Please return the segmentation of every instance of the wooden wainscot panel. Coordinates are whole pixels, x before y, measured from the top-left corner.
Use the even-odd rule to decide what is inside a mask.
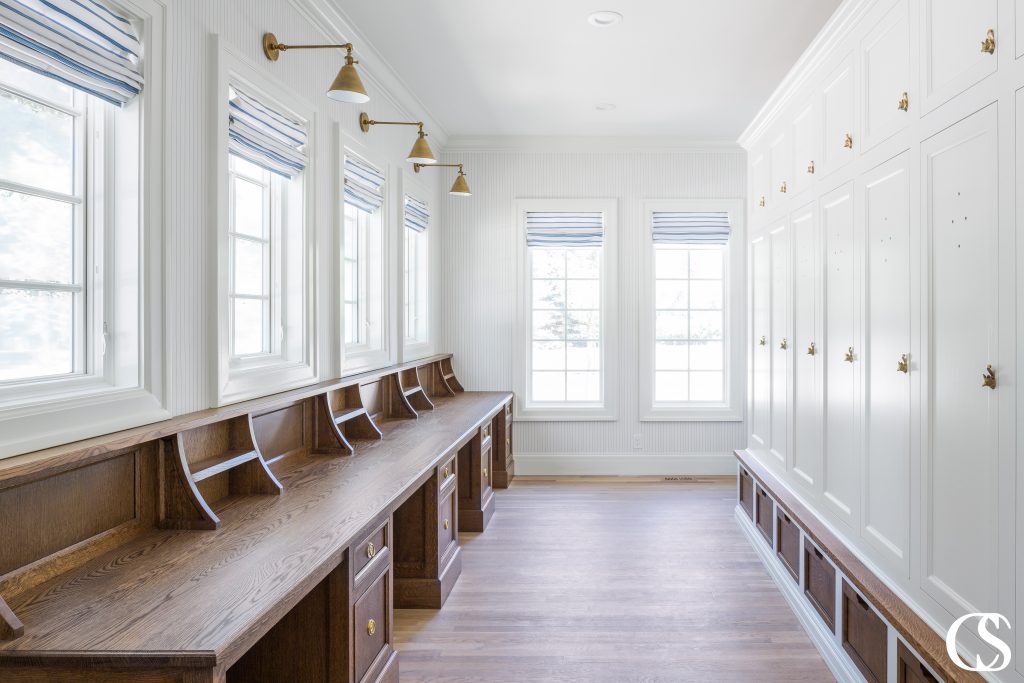
[[[869,683],[883,683],[887,678],[887,626],[866,601],[844,579],[842,587],[842,646]]]
[[[835,590],[836,574],[835,569],[820,550],[810,542],[804,542],[804,593],[831,631],[835,632]]]
[[[741,467],[739,474],[739,487],[738,496],[741,507],[745,511],[752,521],[754,520],[754,481],[750,474],[746,469]]]
[[[897,644],[897,683],[938,683],[939,680],[902,641],[898,639]]]
[[[773,501],[766,490],[760,486],[756,486],[756,496],[755,494],[757,516],[756,521],[757,527],[769,546],[773,546],[773,530],[774,522]]]
[[[776,506],[776,513],[777,555],[795,581],[799,582],[800,540],[801,533],[799,528],[780,506]]]

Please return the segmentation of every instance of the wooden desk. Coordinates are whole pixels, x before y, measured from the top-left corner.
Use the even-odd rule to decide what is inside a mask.
[[[447,520],[452,533],[446,540],[437,521],[444,515],[436,500],[455,488],[458,475],[440,476],[462,448],[503,412],[512,395],[505,392],[455,392],[445,395],[424,390],[418,418],[392,418],[387,410],[370,409],[382,438],[352,438],[352,455],[317,455],[317,419],[322,393],[281,395],[249,406],[256,450],[280,488],[253,493],[246,488],[253,471],[227,482],[237,472],[225,469],[197,482],[201,495],[225,493],[208,505],[217,523],[206,530],[159,529],[168,489],[166,462],[178,462],[181,427],[195,427],[195,417],[148,429],[158,440],[122,442],[96,460],[66,448],[56,453],[50,474],[34,456],[0,470],[0,513],[21,511],[0,539],[25,545],[25,506],[33,498],[58,509],[39,519],[40,524],[64,517],[73,533],[55,532],[60,549],[25,564],[30,555],[0,556],[0,592],[13,614],[4,620],[11,632],[0,643],[0,679],[15,681],[243,681],[252,680],[397,681],[397,656],[391,645],[392,600],[414,564],[421,570],[419,579],[435,583],[438,608],[459,573],[456,519]],[[80,501],[62,502],[54,495],[86,487],[108,497],[93,500],[93,512],[76,511],[104,530],[81,529],[73,514]],[[229,408],[210,423],[216,425],[239,417]],[[360,389],[393,376],[362,377]],[[433,508],[420,504],[434,491]],[[36,554],[50,549],[43,541],[33,549]],[[87,449],[93,455],[104,450],[92,442]],[[17,619],[24,624],[23,634],[16,635]],[[130,504],[122,510],[125,490]],[[224,478],[216,487],[204,483]]]

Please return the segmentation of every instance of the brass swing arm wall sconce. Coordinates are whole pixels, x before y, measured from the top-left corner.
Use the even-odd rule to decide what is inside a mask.
[[[359,127],[362,132],[368,133],[371,126],[378,125],[390,125],[417,126],[419,130],[417,138],[407,158],[411,163],[422,165],[431,165],[436,164],[436,160],[426,140],[427,135],[423,129],[423,121],[412,122],[398,121],[378,121],[370,119],[368,115],[364,112],[359,115]]]
[[[262,44],[264,53],[268,60],[275,61],[279,59],[281,52],[297,49],[346,49],[345,63],[341,68],[328,90],[327,96],[336,101],[352,103],[364,103],[369,101],[369,97],[354,66],[358,62],[353,57],[353,46],[351,42],[343,44],[323,44],[289,45],[278,42],[276,36],[269,32],[263,35]]]
[[[435,164],[426,166],[417,162],[414,166],[414,172],[419,173],[422,168],[437,168],[446,167],[459,169],[457,177],[450,190],[449,194],[456,196],[471,196],[471,192],[465,178],[465,174],[462,163],[452,164]]]

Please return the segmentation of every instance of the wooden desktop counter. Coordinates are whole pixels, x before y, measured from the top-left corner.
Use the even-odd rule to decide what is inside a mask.
[[[511,393],[462,391],[446,355],[214,410],[0,462],[0,678],[6,681],[398,681],[398,656],[392,646],[392,607],[441,608],[461,570],[458,529],[482,531],[494,510],[492,479],[499,471],[506,486],[514,467],[511,451]]]

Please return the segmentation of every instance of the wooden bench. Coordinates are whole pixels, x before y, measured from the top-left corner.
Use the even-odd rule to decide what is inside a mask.
[[[494,508],[491,481],[496,457],[511,474],[511,452],[493,436],[509,427],[511,393],[462,391],[446,355],[217,409],[209,410],[104,437],[0,461],[0,676],[4,681],[398,681],[397,654],[392,646],[392,606],[440,608],[462,569],[457,532],[463,517],[481,531]]]

